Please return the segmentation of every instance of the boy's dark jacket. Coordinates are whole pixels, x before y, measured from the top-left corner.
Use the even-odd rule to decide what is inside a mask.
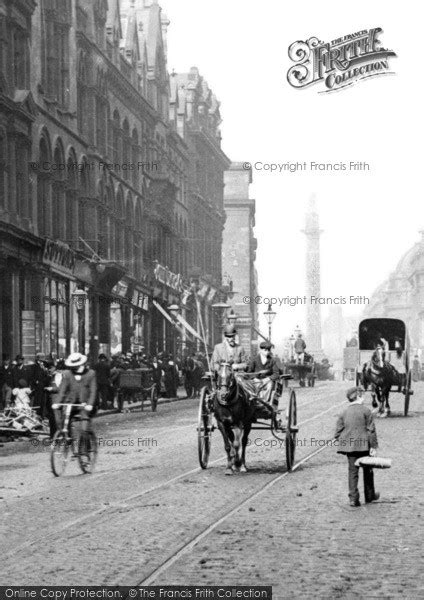
[[[338,418],[337,422],[335,435],[337,452],[344,454],[355,452],[366,452],[371,448],[377,448],[378,444],[376,430],[372,413],[369,408],[357,403],[352,403],[347,406],[343,412]]]

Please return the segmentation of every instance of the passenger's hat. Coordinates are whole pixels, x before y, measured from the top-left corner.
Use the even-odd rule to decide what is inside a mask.
[[[19,379],[18,384],[21,388],[27,387],[27,381],[24,379]]]
[[[260,348],[263,349],[268,349],[268,350],[272,348],[272,345],[270,341],[266,340],[265,340],[260,343]]]
[[[358,394],[358,392],[362,392],[364,391],[362,387],[360,386],[356,387],[353,387],[348,389],[346,395],[347,399],[350,401],[352,401],[356,399]]]
[[[235,325],[227,324],[224,329],[224,336],[227,337],[233,337],[236,335],[237,331],[234,326]]]
[[[65,362],[65,366],[72,368],[79,367],[87,363],[87,356],[83,355],[80,353],[76,352],[69,355]]]

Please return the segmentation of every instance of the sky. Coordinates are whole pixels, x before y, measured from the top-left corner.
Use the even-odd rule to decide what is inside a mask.
[[[420,237],[419,230],[424,228],[422,180],[423,166],[422,141],[424,137],[421,33],[424,11],[418,2],[403,3],[375,0],[371,3],[359,0],[344,10],[339,2],[329,0],[288,3],[276,0],[158,0],[171,22],[168,33],[168,69],[183,73],[193,66],[198,67],[221,103],[223,150],[234,161],[257,163],[311,162],[330,163],[361,161],[370,164],[370,171],[272,173],[254,168],[251,195],[256,201],[257,268],[259,279],[259,294],[265,297],[303,296],[306,292],[304,217],[309,198],[315,193],[323,233],[321,239],[321,296],[370,296],[375,288],[390,275],[402,256]],[[293,65],[288,56],[288,47],[294,42],[315,36],[327,42],[345,35],[375,27],[382,27],[381,44],[397,53],[397,57],[390,59],[390,68],[395,74],[365,80],[336,93],[320,94],[322,83],[302,90],[291,87],[286,80],[287,70]],[[292,308],[276,307],[277,314],[273,326],[273,339],[290,335],[296,325],[305,327],[305,307]],[[362,307],[345,306],[345,315],[358,314]],[[261,316],[260,329],[267,331]]]

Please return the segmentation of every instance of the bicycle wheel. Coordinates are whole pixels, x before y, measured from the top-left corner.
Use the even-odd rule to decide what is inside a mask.
[[[85,432],[81,432],[78,442],[78,462],[83,473],[92,473],[96,462],[98,449],[97,444],[97,439],[93,431],[87,431]]]
[[[50,461],[53,474],[57,477],[61,476],[64,472],[66,467],[70,446],[69,441],[65,433],[61,431],[57,431],[54,435],[51,446]]]

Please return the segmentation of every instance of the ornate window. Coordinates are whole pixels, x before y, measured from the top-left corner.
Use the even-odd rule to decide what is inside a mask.
[[[13,34],[13,84],[16,89],[28,89],[29,85],[29,55],[27,35],[24,31],[17,28]]]
[[[96,99],[95,103],[96,107],[96,144],[100,153],[104,155],[106,154],[106,147],[108,119],[108,108],[107,95],[106,76],[104,72],[99,69],[97,74],[96,91]]]
[[[64,223],[66,213],[64,203],[65,182],[64,173],[65,169],[63,149],[59,141],[56,147],[54,154],[54,158],[53,162],[55,169],[53,175],[52,198],[52,237],[55,239],[64,240],[65,223]]]
[[[113,114],[113,162],[119,165],[121,157],[121,139],[120,122],[120,118],[119,113],[116,109]]]
[[[90,244],[94,243],[94,236],[90,230],[90,224],[92,225],[94,220],[91,216],[90,212],[89,201],[90,190],[89,189],[89,166],[85,158],[82,162],[82,167],[79,176],[80,195],[78,205],[78,231],[75,237],[79,239],[80,237]],[[80,250],[86,250],[87,248],[80,240],[78,246]]]
[[[70,85],[69,70],[69,34],[72,18],[72,9],[71,0],[43,0],[42,7],[42,15],[44,32],[42,32],[43,48],[42,57],[43,84],[46,93],[49,97],[55,99],[63,107],[67,107],[69,103],[69,89]]]
[[[134,187],[137,187],[139,181],[138,170],[138,164],[140,161],[140,152],[138,134],[136,129],[134,128],[132,133],[131,148],[132,158],[131,156],[131,161],[134,165],[134,169],[132,172],[132,182]]]
[[[0,211],[4,210],[5,206],[5,202],[7,185],[7,167],[6,158],[8,154],[7,149],[7,136],[5,130],[0,130]]]
[[[131,161],[131,142],[129,124],[126,118],[123,123],[123,164],[122,169],[123,177],[128,181],[130,173],[129,168],[129,164]]]
[[[43,171],[43,165],[51,160],[48,144],[45,138],[42,138],[40,142],[39,151],[40,170],[38,171],[37,182],[37,212],[38,234],[41,236],[50,236],[50,221],[49,223],[50,211],[51,179],[49,171]]]
[[[88,97],[88,84],[87,61],[85,53],[81,52],[79,56],[77,76],[77,111],[78,129],[80,133],[87,133]]]
[[[78,203],[77,199],[78,179],[77,162],[75,153],[72,151],[68,159],[67,166],[67,178],[66,201],[65,213],[66,213],[64,242],[65,240],[71,247],[76,247],[78,242]]]

